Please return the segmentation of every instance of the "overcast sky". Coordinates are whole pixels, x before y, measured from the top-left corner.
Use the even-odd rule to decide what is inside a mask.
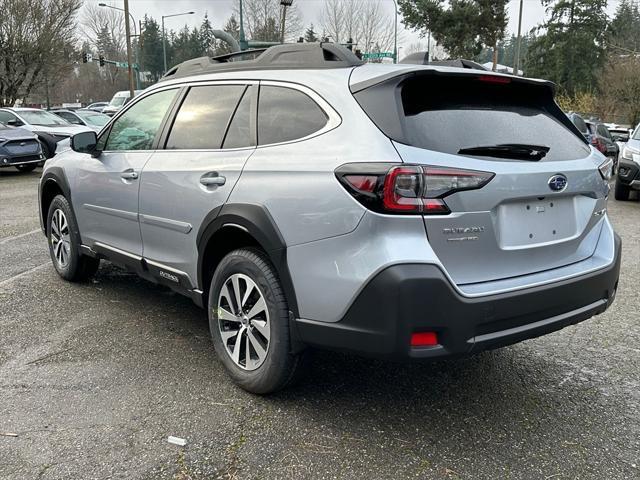
[[[129,0],[131,13],[137,21],[147,14],[155,18],[159,21],[161,16],[188,11],[194,11],[195,15],[166,19],[166,28],[176,30],[186,23],[190,25],[199,25],[206,11],[215,27],[222,27],[231,14],[233,6],[239,0]],[[527,32],[545,19],[545,12],[540,0],[524,0],[523,19],[523,32]],[[302,17],[305,27],[310,24],[319,25],[319,20],[324,0],[294,0]],[[511,0],[508,6],[509,19],[508,32],[517,32],[519,0]],[[400,21],[399,28],[401,40],[398,45],[406,46],[419,40],[419,34],[405,29]],[[87,0],[87,2],[99,3],[101,1],[117,7],[123,7],[123,0]],[[390,18],[393,14],[393,0],[381,0],[386,5]],[[609,1],[609,12],[613,12],[619,1]],[[321,28],[316,28],[317,33]]]

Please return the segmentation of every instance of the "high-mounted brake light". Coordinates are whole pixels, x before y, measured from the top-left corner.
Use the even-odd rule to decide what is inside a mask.
[[[443,198],[459,191],[483,188],[494,177],[494,173],[454,168],[412,165],[349,164],[339,168],[336,172],[337,177],[352,195],[365,206],[381,213],[418,214],[429,215],[446,214],[451,213]]]
[[[512,80],[510,78],[501,76],[491,75],[482,75],[478,77],[479,81],[487,83],[500,84],[510,84]]]

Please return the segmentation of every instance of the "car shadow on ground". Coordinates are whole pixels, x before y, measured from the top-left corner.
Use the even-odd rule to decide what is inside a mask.
[[[432,434],[479,428],[488,435],[500,437],[513,435],[518,430],[536,429],[543,424],[558,429],[568,428],[575,433],[575,422],[594,423],[602,398],[591,378],[577,381],[576,368],[561,351],[552,352],[557,345],[548,346],[543,338],[462,359],[421,363],[390,363],[337,352],[312,351],[305,374],[297,384],[281,392],[265,397],[257,397],[238,390],[241,397],[284,407],[295,407],[297,413],[315,415],[320,408],[328,422],[332,419],[346,428],[364,421],[375,424],[382,430],[393,424],[402,430],[426,427]],[[148,302],[160,310],[180,312],[178,318],[172,315],[165,316],[163,327],[187,340],[209,341],[209,328],[206,313],[184,297],[140,279],[113,266],[105,267],[104,263],[98,278],[103,290],[112,288],[140,296],[139,303]],[[205,358],[191,359],[194,363],[218,362],[212,344]],[[185,344],[184,356],[194,349]]]

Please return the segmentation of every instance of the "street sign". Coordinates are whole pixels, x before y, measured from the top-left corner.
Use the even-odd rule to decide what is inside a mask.
[[[91,63],[93,61],[93,57],[91,53],[87,53],[86,56],[86,61],[87,63]]]
[[[394,58],[394,54],[391,52],[374,52],[370,53],[366,53],[362,55],[364,60],[371,59]]]
[[[115,66],[119,68],[128,68],[128,63],[126,62],[114,62]],[[132,64],[132,68],[136,70],[138,69],[138,64],[134,64],[136,63]]]

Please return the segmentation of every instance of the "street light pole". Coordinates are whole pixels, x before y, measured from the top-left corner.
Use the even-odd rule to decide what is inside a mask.
[[[168,15],[162,15],[162,33],[163,55],[163,62],[164,68],[163,73],[166,73],[167,69],[166,43],[165,24],[164,19],[167,18],[193,14],[196,12],[190,11],[186,12]]]
[[[518,25],[518,30],[516,50],[515,55],[514,70],[513,74],[518,77],[519,73],[520,57],[521,41],[521,31],[523,11],[523,0],[520,0],[519,20]]]
[[[128,70],[129,82],[130,98],[133,99],[135,94],[134,81],[132,63],[132,52],[131,45],[129,9],[129,0],[124,0],[125,24],[125,28],[127,51],[127,56]]]
[[[239,0],[239,23],[240,21],[239,30],[239,42],[241,51],[247,50],[248,46],[248,42],[246,41],[244,29],[243,6],[243,0]]]
[[[398,64],[398,53],[397,40],[398,32],[397,28],[398,24],[398,8],[397,1],[393,0],[394,6],[394,50],[393,54],[394,58],[394,63]]]
[[[281,4],[283,9],[282,13],[281,28],[280,43],[284,44],[285,38],[286,19],[286,15],[287,7],[291,6],[293,2],[293,0],[280,0],[280,4]]]

